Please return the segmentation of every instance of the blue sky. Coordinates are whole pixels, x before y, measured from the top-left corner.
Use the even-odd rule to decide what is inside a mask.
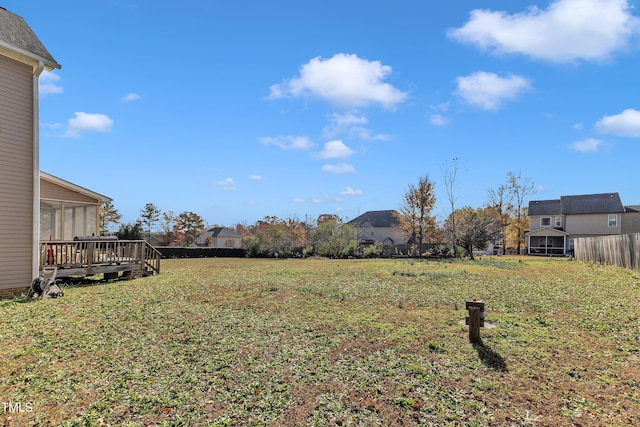
[[[441,219],[449,212],[443,176],[454,158],[460,158],[455,205],[479,207],[487,203],[487,191],[504,183],[509,170],[532,179],[538,191],[531,199],[550,199],[568,195],[619,191],[624,205],[640,204],[640,187],[636,178],[640,148],[640,11],[636,0],[492,0],[468,2],[402,1],[233,1],[67,0],[59,2],[2,1],[1,6],[23,17],[63,68],[41,77],[40,124],[41,170],[111,197],[127,223],[135,220],[148,201],[165,211],[194,211],[211,224],[253,223],[267,215],[315,219],[321,213],[335,213],[348,220],[368,210],[397,209],[407,186],[426,174],[437,185],[437,213]]]

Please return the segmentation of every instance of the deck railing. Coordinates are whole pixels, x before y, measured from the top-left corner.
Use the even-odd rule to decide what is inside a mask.
[[[565,251],[564,247],[560,246],[533,246],[529,248],[529,255],[564,255]]]
[[[59,273],[70,275],[93,275],[103,272],[126,271],[135,271],[140,270],[145,273],[156,274],[160,273],[160,264],[161,254],[144,240],[98,240],[94,241],[40,241],[40,269],[56,267]]]

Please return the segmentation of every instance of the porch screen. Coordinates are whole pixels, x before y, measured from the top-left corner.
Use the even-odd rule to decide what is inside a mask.
[[[40,240],[71,240],[77,236],[86,236],[95,235],[97,229],[96,225],[97,217],[97,206],[95,205],[53,201],[41,201],[40,228],[41,233]]]

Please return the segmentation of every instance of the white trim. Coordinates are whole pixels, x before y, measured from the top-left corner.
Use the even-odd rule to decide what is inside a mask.
[[[39,276],[39,251],[40,229],[40,185],[39,162],[39,77],[46,65],[40,60],[38,66],[33,69],[33,124],[33,149],[32,153],[33,157],[33,208],[32,227],[33,231],[32,240],[32,273],[31,275],[34,279]]]
[[[51,71],[54,69],[61,69],[61,65],[53,60],[45,58],[12,45],[3,41],[0,41],[0,51],[3,51],[6,56],[26,64],[32,65],[35,68],[39,67],[41,63],[47,71]]]

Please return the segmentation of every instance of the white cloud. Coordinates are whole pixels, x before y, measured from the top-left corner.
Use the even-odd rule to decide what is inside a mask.
[[[352,165],[344,163],[333,165],[326,164],[322,167],[322,171],[324,172],[336,174],[347,174],[354,173],[356,169]]]
[[[76,112],[75,117],[68,120],[68,126],[64,136],[67,137],[76,138],[87,132],[106,132],[110,131],[113,125],[114,121],[105,114],[93,114],[82,112]]]
[[[572,143],[571,148],[572,150],[580,152],[597,152],[602,145],[604,141],[597,139],[589,138],[584,140]]]
[[[299,76],[271,86],[269,99],[275,99],[287,97],[310,97],[319,98],[341,107],[362,107],[377,103],[388,109],[392,109],[407,98],[408,94],[383,81],[392,73],[392,68],[377,61],[368,61],[353,54],[339,53],[328,59],[317,57],[312,59],[301,67]]]
[[[576,60],[600,61],[606,59],[614,52],[623,48],[628,44],[630,37],[639,31],[639,19],[631,14],[631,7],[628,0],[555,0],[544,11],[534,6],[522,13],[510,14],[503,11],[495,11],[476,9],[471,12],[469,21],[459,28],[448,30],[448,36],[460,42],[472,44],[495,53],[517,53],[540,59],[556,62],[570,62]]]
[[[448,118],[442,115],[438,114],[434,114],[430,116],[430,123],[435,126],[446,126],[450,124],[451,120]]]
[[[126,102],[130,102],[135,101],[141,99],[141,96],[135,93],[130,92],[130,93],[121,98],[121,101]]]
[[[324,159],[342,158],[346,158],[354,154],[356,152],[347,146],[340,140],[333,140],[335,141],[330,141],[324,144],[323,150],[318,153],[317,156]]]
[[[311,199],[311,202],[315,204],[320,204],[325,203],[329,201],[329,198],[326,196],[316,196]]]
[[[216,182],[215,185],[223,187],[223,191],[236,191],[237,187],[235,186],[235,182],[232,178],[228,177],[226,179],[219,181]]]
[[[60,77],[56,74],[52,72],[45,72],[40,75],[39,80],[39,94],[42,96],[46,96],[52,94],[59,94],[63,92],[63,87],[59,85]]]
[[[65,127],[64,126],[64,125],[60,123],[41,123],[41,127],[45,127],[52,130],[57,130]]]
[[[298,203],[300,204],[305,203],[305,200],[301,198],[297,198],[293,199],[294,203]]]
[[[449,101],[436,105],[431,105],[430,108],[435,111],[444,112],[448,111],[450,107],[450,103]]]
[[[273,145],[282,149],[289,150],[307,150],[313,147],[314,145],[309,139],[308,137],[300,136],[280,136],[276,137],[261,137],[257,139],[262,143],[267,146]]]
[[[349,132],[349,137],[352,138],[364,140],[369,141],[389,141],[392,139],[390,135],[384,134],[373,134],[369,129],[361,127],[353,127]]]
[[[530,89],[531,85],[530,81],[523,77],[515,75],[510,75],[506,77],[501,77],[493,73],[479,71],[467,76],[457,78],[457,87],[456,94],[469,104],[474,105],[487,110],[495,110],[499,108],[504,101],[517,98],[521,93]]]
[[[256,181],[262,181],[263,179],[264,178],[260,175],[249,175],[249,180]]]
[[[387,141],[391,139],[390,135],[380,134],[375,134],[369,129],[362,126],[368,123],[368,119],[364,116],[351,113],[342,114],[334,113],[331,118],[331,124],[323,128],[323,134],[325,138],[334,138],[345,133],[348,138],[372,141]]]
[[[347,187],[346,189],[341,192],[340,191],[340,195],[345,196],[358,196],[363,195],[363,191],[359,189],[354,189],[351,187]]]
[[[333,113],[331,117],[331,123],[323,129],[323,135],[329,139],[348,132],[353,126],[357,126],[367,124],[368,122],[367,118],[363,116],[359,116],[353,113],[340,114],[338,113]]]
[[[640,137],[640,111],[633,109],[625,109],[622,113],[615,115],[605,116],[595,124],[596,131],[603,134],[612,134],[625,137]]]

